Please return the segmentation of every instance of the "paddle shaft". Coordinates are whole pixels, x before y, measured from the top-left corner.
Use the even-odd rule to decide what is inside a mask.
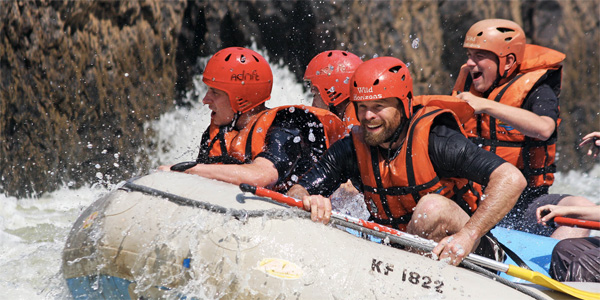
[[[490,259],[471,253],[464,259],[481,266],[505,273],[512,276],[529,281],[536,284],[574,296],[581,299],[600,299],[600,294],[579,290],[552,279],[540,273],[515,266],[506,264]],[[341,223],[347,223],[354,224],[360,227],[370,229],[376,232],[381,233],[381,237],[398,237],[410,241],[412,245],[415,245],[422,250],[426,251],[430,251],[438,244],[433,241],[429,240],[413,235],[382,225],[332,211],[332,221],[337,221]],[[303,202],[298,199],[264,188],[242,183],[239,187],[244,192],[249,192],[258,196],[267,197],[279,202],[295,207],[304,209]]]
[[[332,220],[335,220],[352,223],[362,227],[385,233],[402,237],[406,237],[410,236],[411,239],[420,240],[425,248],[421,250],[430,251],[437,245],[432,241],[425,239],[385,226],[372,222],[363,220],[358,218],[332,211],[331,216]],[[249,192],[258,196],[267,197],[282,203],[298,208],[305,209],[302,201],[298,199],[264,188],[242,183],[240,185],[240,189],[245,192]]]
[[[559,225],[576,227],[596,230],[600,230],[600,222],[596,221],[578,219],[565,217],[560,217],[558,216],[553,218],[553,222]]]
[[[405,239],[413,241],[413,243],[421,246],[419,250],[430,251],[438,244],[433,241],[403,232],[390,227],[385,226],[372,222],[363,220],[358,218],[332,211],[331,214],[332,221],[338,221],[352,223],[364,228],[370,229],[376,232],[384,233],[383,237],[387,237],[385,234],[404,238]],[[261,187],[252,186],[248,184],[240,184],[240,189],[245,192],[249,192],[258,196],[267,197],[285,204],[303,209],[304,208],[303,203],[301,200]],[[475,263],[498,271],[505,272],[508,270],[508,265],[503,264],[493,260],[473,254],[470,254],[466,259],[472,260]]]

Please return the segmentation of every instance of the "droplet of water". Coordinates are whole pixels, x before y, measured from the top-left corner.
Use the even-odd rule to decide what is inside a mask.
[[[419,46],[419,38],[415,38],[412,42],[412,47],[413,49],[417,49]]]

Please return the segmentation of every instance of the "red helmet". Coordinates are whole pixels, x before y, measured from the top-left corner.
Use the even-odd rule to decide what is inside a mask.
[[[407,117],[410,118],[412,114],[411,104],[413,84],[412,78],[406,65],[399,59],[392,57],[379,57],[367,61],[361,64],[356,70],[351,80],[350,93],[350,100],[354,102],[369,101],[394,97],[400,99]]]
[[[203,74],[203,82],[209,86],[224,91],[228,94],[232,109],[236,112],[244,113],[264,102],[270,99],[273,82],[273,77],[271,69],[267,61],[258,53],[249,49],[238,47],[231,47],[220,50],[211,57],[207,64]]]
[[[498,56],[499,60],[499,73],[504,70],[507,55],[512,54],[516,57],[516,62],[513,67],[504,74],[500,74],[504,77],[507,77],[513,73],[517,67],[523,60],[526,42],[526,37],[522,28],[516,23],[512,21],[501,19],[486,19],[478,22],[471,26],[466,35],[463,47],[468,48],[486,50],[492,52]]]
[[[332,105],[336,106],[343,101],[349,98],[349,86],[350,78],[356,69],[363,61],[357,56],[347,51],[333,50],[320,53],[313,58],[308,65],[304,74],[304,80],[308,81],[320,91],[323,101],[328,105]]]

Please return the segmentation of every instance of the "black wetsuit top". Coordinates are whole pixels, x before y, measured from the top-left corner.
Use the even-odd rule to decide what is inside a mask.
[[[548,84],[543,84],[538,87],[529,93],[522,106],[523,109],[530,111],[540,116],[546,116],[552,118],[556,122],[559,116],[559,101],[552,89]]]
[[[484,185],[488,182],[492,172],[505,161],[493,153],[483,150],[469,140],[456,129],[456,124],[443,116],[434,121],[429,138],[429,155],[435,171],[440,178],[465,178]],[[306,188],[310,194],[318,194],[328,197],[338,188],[340,184],[350,179],[355,187],[362,192],[363,188],[360,176],[360,172],[356,160],[356,154],[351,137],[346,137],[332,145],[318,163],[306,174],[301,179],[299,184]],[[387,149],[380,148],[380,153],[384,154],[388,152]]]
[[[543,84],[531,91],[522,104],[521,108],[532,112],[540,116],[544,116],[549,117],[556,123],[559,117],[559,101],[556,95],[552,89],[548,84]],[[527,186],[524,190],[515,206],[516,207],[521,210],[525,209],[532,201],[542,195],[548,194],[549,186],[531,187]],[[549,139],[556,138],[558,125],[553,134]]]
[[[326,144],[324,128],[319,119],[313,114],[301,109],[297,109],[292,111],[285,109],[278,112],[267,133],[263,150],[257,157],[262,157],[267,159],[273,163],[278,172],[278,180],[275,186],[285,185],[284,191],[297,182],[300,177],[324,154],[327,148]]]

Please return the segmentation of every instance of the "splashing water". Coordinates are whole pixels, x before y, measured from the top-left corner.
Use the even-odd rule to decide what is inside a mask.
[[[412,47],[413,49],[417,49],[419,46],[419,38],[415,38],[412,42]]]

